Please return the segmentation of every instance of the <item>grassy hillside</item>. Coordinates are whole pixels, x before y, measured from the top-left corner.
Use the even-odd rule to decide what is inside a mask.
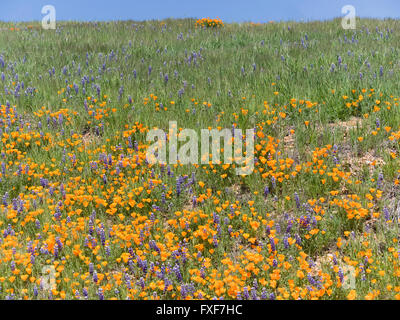
[[[304,23],[228,24],[214,28],[198,28],[194,19],[164,21],[92,23],[58,22],[56,30],[42,30],[39,23],[0,24],[0,132],[1,142],[0,163],[0,299],[213,299],[389,299],[400,298],[398,228],[400,208],[399,190],[400,88],[400,22],[396,20],[357,20],[357,30],[343,30],[340,20]],[[234,128],[255,129],[255,169],[251,175],[237,176],[234,165],[152,165],[146,161],[147,133],[152,127],[168,131],[170,121],[176,121],[180,129]]]

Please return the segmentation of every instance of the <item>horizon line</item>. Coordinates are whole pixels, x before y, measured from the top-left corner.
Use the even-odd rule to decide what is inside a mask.
[[[142,20],[131,18],[133,19],[117,19],[91,20],[73,19],[67,20],[63,19],[57,20],[57,23],[99,23],[122,22],[141,22],[139,23],[148,22],[160,22],[168,20],[196,20],[204,18],[211,18],[209,17],[168,17],[164,18],[142,19]],[[312,18],[306,19],[303,18],[299,19],[285,19],[277,20],[253,21],[249,20],[235,21],[225,21],[221,19],[226,24],[254,23],[257,24],[282,23],[299,23],[322,22],[327,22],[332,21],[343,18],[341,15],[336,17],[316,19]],[[391,20],[400,20],[400,16],[398,17],[372,17],[366,16],[362,17],[358,16],[355,18],[358,20],[376,20],[380,21]],[[0,23],[8,23],[21,24],[37,23],[41,24],[42,20],[1,20],[0,18]],[[210,19],[216,18],[219,16],[214,16],[216,17]]]

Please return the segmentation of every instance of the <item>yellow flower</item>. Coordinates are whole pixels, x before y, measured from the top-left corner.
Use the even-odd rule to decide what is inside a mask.
[[[353,300],[356,299],[357,294],[356,291],[357,290],[351,290],[347,296],[348,301],[349,300]]]

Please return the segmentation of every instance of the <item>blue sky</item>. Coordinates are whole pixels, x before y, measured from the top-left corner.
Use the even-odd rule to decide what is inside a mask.
[[[43,16],[41,12],[42,7],[49,4],[55,6],[57,20],[78,20],[82,21],[105,20],[141,20],[171,18],[198,17],[214,17],[218,16],[226,22],[239,22],[246,21],[261,22],[287,20],[322,20],[342,16],[341,9],[344,5],[350,4],[356,8],[356,15],[362,17],[388,18],[400,18],[400,0],[394,0],[277,0],[162,0],[1,0],[0,9],[0,21],[26,21],[41,20]]]

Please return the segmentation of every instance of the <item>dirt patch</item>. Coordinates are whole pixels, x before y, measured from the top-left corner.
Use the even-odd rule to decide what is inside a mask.
[[[188,212],[193,211],[195,209],[195,205],[193,203],[193,199],[187,199],[187,201],[185,201],[185,203],[182,208],[182,211],[185,212],[185,211]]]
[[[99,139],[96,135],[92,134],[90,131],[86,133],[82,136],[82,141],[85,147],[85,148],[93,144],[96,144],[99,140]]]
[[[369,172],[371,175],[377,166],[378,167],[379,167],[385,164],[385,162],[382,157],[377,157],[374,151],[369,151],[364,154],[364,155],[360,156],[356,156],[350,153],[346,153],[345,156],[341,156],[341,162],[344,163],[348,165],[351,172],[355,174],[359,173],[362,169],[363,164],[364,165],[368,166]]]
[[[363,118],[352,117],[351,118],[345,121],[338,121],[321,125],[316,126],[316,131],[320,133],[332,132],[338,130],[343,131],[345,140],[350,131],[354,129],[361,128],[362,126]]]
[[[345,121],[340,121],[333,123],[331,123],[327,124],[327,127],[330,128],[339,128],[343,129],[347,132],[352,129],[359,127],[361,127],[362,122],[362,118],[352,117],[349,120]]]
[[[233,184],[232,186],[227,188],[227,191],[235,196],[236,199],[240,201],[241,204],[243,204],[252,199],[252,195],[251,191],[248,186],[244,185],[237,184]]]
[[[290,151],[294,149],[295,143],[294,135],[290,134],[290,135],[285,136],[283,140],[284,142],[285,149],[290,150]]]
[[[247,251],[255,254],[259,254],[257,250],[252,248],[252,246],[248,241],[241,237],[237,237],[232,246],[229,251],[230,252],[227,252],[228,256],[235,264],[240,262],[242,254],[243,255],[244,255],[244,251]]]
[[[322,268],[328,266],[333,266],[333,254],[329,253],[326,254],[322,256],[319,256],[317,257],[313,266],[311,269],[311,273],[310,271],[311,276],[315,277],[319,275],[322,271]]]
[[[297,148],[296,147],[296,143],[294,134],[289,134],[283,138],[284,149],[286,152],[287,157],[293,159],[295,164],[300,164],[300,154]]]
[[[341,268],[343,273],[345,277],[348,277],[352,273],[354,272],[354,268],[345,262],[342,258],[337,256],[332,253],[329,252],[325,254],[325,255],[317,257],[313,266],[310,273],[312,277],[317,277],[328,268],[331,269],[335,265],[334,260],[334,255],[336,258],[336,265]]]

